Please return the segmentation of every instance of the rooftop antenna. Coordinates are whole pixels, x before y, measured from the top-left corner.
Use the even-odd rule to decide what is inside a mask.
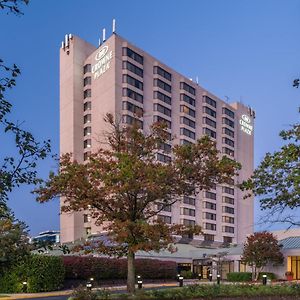
[[[101,46],[101,38],[99,38],[98,43],[99,46]]]
[[[113,19],[112,24],[112,32],[115,33],[116,29],[116,21],[117,20]]]
[[[198,76],[196,76],[196,82],[198,86],[199,81],[198,80]]]
[[[227,96],[225,96],[226,102],[228,103],[230,98]]]
[[[102,39],[104,43],[106,39],[106,37],[105,36],[106,32],[105,28],[104,27],[102,34]]]
[[[68,34],[66,34],[65,37],[65,44],[67,48],[69,45],[69,41]]]

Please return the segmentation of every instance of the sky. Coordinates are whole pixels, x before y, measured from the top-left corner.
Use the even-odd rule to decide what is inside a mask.
[[[255,133],[255,166],[259,163],[266,152],[271,152],[279,148],[281,144],[278,132],[299,120],[298,112],[300,91],[292,87],[292,80],[300,76],[300,0],[168,0],[153,0],[149,1],[131,0],[31,0],[29,5],[23,8],[24,15],[19,17],[10,14],[0,13],[0,57],[8,63],[15,63],[21,68],[22,74],[17,80],[17,86],[6,95],[14,103],[14,110],[11,117],[15,120],[24,121],[23,126],[30,131],[40,140],[51,139],[53,153],[59,153],[59,48],[66,32],[80,37],[97,46],[103,27],[110,36],[112,19],[116,19],[117,33],[179,72],[190,78],[198,78],[200,85],[222,99],[228,99],[229,102],[240,101],[254,108],[256,112]],[[9,205],[19,219],[27,223],[32,235],[44,230],[59,229],[59,209],[58,200],[45,204],[38,204],[31,193],[33,186],[23,186],[10,194]],[[46,178],[50,170],[55,170],[56,163],[50,158],[39,164],[38,172],[41,177]],[[2,140],[0,147],[10,152],[15,151],[11,143]],[[257,200],[255,206],[255,217],[256,223],[261,214]],[[259,224],[255,229],[262,229]]]

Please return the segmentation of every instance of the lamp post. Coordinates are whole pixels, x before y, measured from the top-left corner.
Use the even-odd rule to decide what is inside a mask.
[[[267,275],[264,274],[262,277],[262,281],[263,285],[266,285],[267,283]]]
[[[87,290],[91,291],[92,289],[92,284],[89,280],[86,284],[86,286]]]
[[[23,281],[22,284],[22,290],[25,294],[27,291],[27,281]]]
[[[178,279],[179,283],[179,287],[183,287],[183,276],[179,276]]]
[[[219,286],[221,278],[220,274],[219,273],[217,276],[217,283]]]
[[[137,279],[138,289],[142,289],[143,282],[141,276],[139,275],[137,275]]]
[[[209,273],[209,280],[211,283],[212,279],[212,273]]]
[[[202,278],[202,274],[200,272],[198,275],[198,279],[201,280]]]

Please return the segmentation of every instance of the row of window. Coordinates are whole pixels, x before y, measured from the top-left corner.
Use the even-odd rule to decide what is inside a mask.
[[[160,116],[156,115],[154,115],[153,118],[153,122],[157,122],[166,124],[167,128],[170,129],[171,129],[171,121],[167,120],[164,118]]]
[[[196,125],[195,121],[192,120],[186,117],[180,117],[180,124],[184,124],[190,127],[195,129]]]
[[[161,153],[157,153],[157,156],[156,157],[158,161],[165,163],[170,163],[171,161],[171,157],[167,155]]]
[[[205,229],[215,231],[216,231],[216,224],[212,223],[203,223],[204,230]],[[222,226],[222,232],[233,233],[234,233],[234,227],[228,226]]]
[[[214,240],[214,238],[215,236],[211,234],[204,234],[204,241],[209,241],[213,242]],[[223,237],[223,242],[226,243],[232,243],[233,239],[232,237],[224,236]]]
[[[143,122],[140,120],[132,116],[128,115],[123,115],[122,118],[122,123],[131,125],[135,124],[141,129],[143,129]]]
[[[154,103],[153,106],[153,110],[156,111],[160,112],[160,113],[164,114],[169,117],[171,117],[171,109],[168,108],[160,104],[156,103]]]
[[[122,64],[123,69],[129,70],[130,71],[140,77],[143,78],[143,69],[140,68],[128,61],[123,61]]]
[[[143,108],[140,107],[135,105],[132,103],[127,101],[123,101],[122,104],[122,109],[125,110],[131,111],[131,112],[135,114],[139,117],[142,117],[143,115]]]
[[[195,214],[195,209],[188,208],[184,207],[181,207],[180,210],[180,214],[182,215],[193,216],[194,218]]]

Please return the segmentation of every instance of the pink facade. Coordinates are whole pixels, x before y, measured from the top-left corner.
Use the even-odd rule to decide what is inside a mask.
[[[60,52],[60,153],[72,152],[78,161],[83,162],[87,157],[89,152],[95,151],[103,139],[103,133],[106,129],[103,118],[108,111],[126,123],[131,123],[137,112],[144,111],[139,120],[145,131],[154,120],[165,120],[169,125],[169,132],[175,138],[169,142],[174,144],[193,142],[204,134],[208,134],[217,141],[218,148],[225,154],[241,162],[243,168],[236,181],[241,182],[253,173],[253,135],[254,111],[240,103],[229,104],[221,100],[201,87],[119,36],[114,33],[104,44],[97,48],[77,37],[69,37]],[[195,198],[187,198],[173,205],[172,210],[163,212],[160,217],[167,222],[191,224],[196,223],[203,226],[205,234],[194,239],[219,242],[240,243],[253,231],[253,199],[244,200],[242,192],[232,186],[223,185],[207,192],[202,192]],[[61,215],[61,242],[67,242],[101,232],[101,228],[96,227],[86,212]],[[170,159],[170,155],[162,152],[158,157],[161,161]]]

